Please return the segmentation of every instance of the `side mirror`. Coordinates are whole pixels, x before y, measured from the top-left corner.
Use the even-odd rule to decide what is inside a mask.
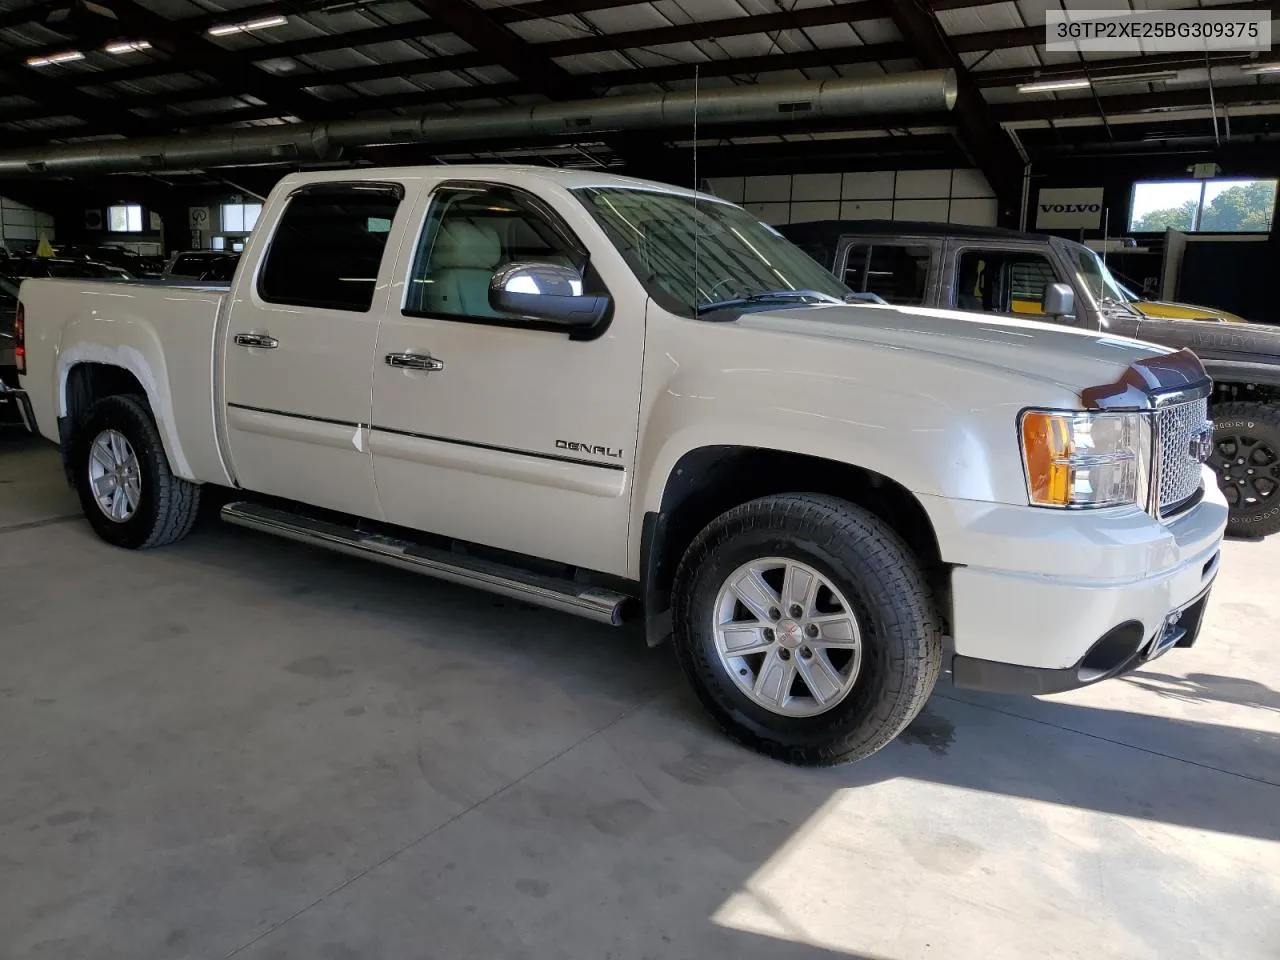
[[[1074,292],[1068,284],[1062,283],[1047,284],[1043,294],[1041,304],[1042,311],[1046,316],[1061,317],[1073,316],[1075,312],[1074,297]]]
[[[604,295],[584,295],[582,277],[575,269],[557,264],[535,263],[513,263],[495,272],[489,285],[489,303],[496,310],[530,319],[552,321],[576,328],[595,326],[605,315],[610,303],[609,297]]]

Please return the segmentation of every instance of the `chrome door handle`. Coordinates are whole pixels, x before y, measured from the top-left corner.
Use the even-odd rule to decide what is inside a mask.
[[[267,349],[274,349],[278,347],[279,341],[275,338],[265,334],[245,333],[240,333],[235,335],[233,339],[236,344],[245,347]]]
[[[417,370],[427,372],[436,372],[444,370],[444,362],[425,354],[409,353],[390,353],[385,356],[385,363],[394,368],[410,370]]]

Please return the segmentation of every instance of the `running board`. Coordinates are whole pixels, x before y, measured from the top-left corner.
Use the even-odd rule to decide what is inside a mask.
[[[370,532],[250,502],[232,502],[221,508],[222,519],[232,524],[375,561],[611,625],[622,624],[625,610],[633,598],[610,590],[578,583],[570,579],[548,576],[382,534]]]

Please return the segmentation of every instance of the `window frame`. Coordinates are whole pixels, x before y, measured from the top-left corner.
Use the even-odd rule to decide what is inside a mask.
[[[219,204],[219,233],[225,236],[248,236],[253,232],[253,226],[247,229],[243,228],[245,211],[249,207],[258,207],[258,213],[254,221],[254,227],[260,219],[265,208],[265,204],[258,201],[239,201],[241,202],[223,203]],[[239,207],[241,212],[241,229],[229,229],[226,222],[226,210],[230,207]]]
[[[975,311],[958,305],[958,281],[960,260],[965,254],[973,251],[1032,256],[1039,256],[1048,262],[1057,279],[1051,282],[1068,284],[1076,295],[1076,312],[1071,316],[1078,322],[1089,301],[1082,299],[1080,290],[1074,280],[1072,271],[1066,271],[1066,279],[1063,278],[1063,265],[1052,246],[998,241],[987,243],[966,239],[962,242],[953,244],[948,253],[948,270],[945,308],[987,315],[1046,321],[1044,314],[1033,314],[1017,313],[1010,309],[1006,311]]]
[[[593,340],[603,335],[612,323],[616,305],[616,300],[603,277],[592,265],[590,249],[562,215],[543,199],[529,190],[507,183],[480,180],[455,179],[438,182],[431,187],[426,196],[412,243],[406,245],[405,267],[401,278],[402,292],[399,308],[404,317],[481,325],[558,334],[573,340]],[[566,243],[582,255],[584,266],[582,272],[585,294],[589,279],[594,281],[609,299],[608,310],[598,323],[586,328],[569,327],[556,321],[440,313],[409,308],[408,301],[422,247],[436,201],[443,192],[459,190],[504,191],[525,203],[550,226]]]
[[[142,204],[129,202],[123,203],[109,204],[107,208],[107,232],[121,234],[136,234],[145,232],[145,210]],[[111,226],[111,212],[115,209],[123,209],[125,213],[125,229],[117,230]],[[138,210],[138,229],[131,229],[129,224],[130,210]]]
[[[394,257],[397,251],[390,241],[395,229],[394,220],[403,208],[406,192],[404,184],[398,181],[340,180],[301,185],[286,196],[271,226],[271,235],[267,238],[255,268],[253,282],[254,295],[263,303],[282,306],[329,310],[358,315],[370,314],[377,302],[377,283],[368,307],[360,309],[349,306],[317,301],[282,300],[267,295],[262,288],[272,249],[293,200],[302,195],[338,194],[355,190],[371,191],[389,194],[396,198],[396,209],[393,215],[393,227],[383,245],[378,271],[379,277],[388,263],[388,256]]]
[[[884,235],[848,234],[841,237],[838,248],[836,268],[833,272],[836,279],[848,286],[846,279],[850,254],[856,247],[869,247],[874,257],[874,249],[878,246],[919,247],[929,250],[929,260],[921,303],[913,305],[893,304],[899,306],[931,307],[939,302],[938,291],[939,276],[943,262],[944,241],[934,237],[882,234]]]
[[[1126,220],[1126,232],[1131,235],[1156,236],[1163,235],[1169,228],[1158,230],[1140,230],[1133,226],[1133,213],[1138,187],[1146,185],[1198,185],[1197,205],[1192,215],[1192,225],[1182,233],[1191,235],[1270,236],[1276,229],[1275,211],[1280,204],[1280,177],[1264,176],[1241,177],[1185,178],[1167,178],[1132,181],[1129,193],[1128,216]],[[1201,227],[1205,213],[1207,188],[1216,180],[1230,181],[1273,182],[1271,225],[1262,230],[1206,230]]]

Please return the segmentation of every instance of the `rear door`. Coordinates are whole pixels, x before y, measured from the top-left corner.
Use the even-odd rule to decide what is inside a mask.
[[[366,517],[380,517],[367,438],[370,417],[371,365],[395,251],[386,249],[402,205],[403,187],[398,183],[344,182],[305,186],[281,200],[278,220],[272,210],[264,221],[276,224],[271,236],[254,236],[247,258],[257,268],[241,273],[233,290],[223,348],[223,367],[226,439],[236,480],[244,488]]]
[[[888,239],[880,237],[854,238],[842,244],[834,273],[854,291],[875,293],[889,303],[904,306],[928,306],[934,304],[937,290],[936,280],[941,260],[942,244],[938,241],[920,238],[902,239]]]

